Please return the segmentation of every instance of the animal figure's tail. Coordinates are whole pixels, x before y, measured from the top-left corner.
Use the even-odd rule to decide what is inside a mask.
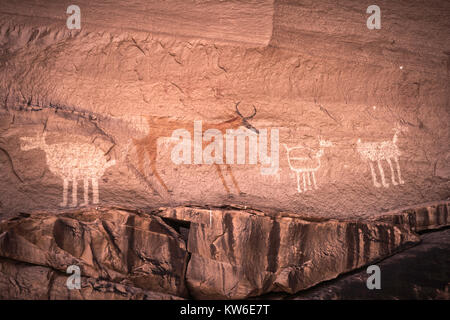
[[[38,148],[45,150],[46,144],[45,138],[46,136],[46,132],[42,132],[44,133],[38,133],[36,137],[22,137],[20,138],[21,144],[20,146],[22,150],[26,151],[31,149]]]
[[[109,167],[114,165],[116,164],[116,160],[112,159],[114,160],[111,160],[107,162],[106,161],[105,168],[109,168]]]

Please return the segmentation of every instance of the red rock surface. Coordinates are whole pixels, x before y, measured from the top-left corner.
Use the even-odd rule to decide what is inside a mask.
[[[407,214],[410,222],[419,220],[425,210],[429,212],[429,222],[443,215],[448,216],[448,203],[402,212],[392,213],[390,222],[378,221],[365,222],[352,220],[341,221],[333,219],[304,219],[287,214],[273,215],[262,212],[235,208],[205,209],[189,207],[161,208],[148,212],[132,211],[112,208],[96,209],[76,209],[64,213],[48,212],[34,212],[0,222],[0,297],[34,299],[50,298],[63,299],[167,299],[179,297],[201,299],[239,299],[258,296],[273,292],[283,292],[293,294],[340,275],[378,261],[419,242],[419,237],[411,229],[418,227],[398,222]],[[81,268],[82,284],[80,291],[68,290],[65,281],[68,276],[64,274],[71,264]],[[442,220],[440,226],[449,225]]]
[[[450,5],[448,1],[377,1],[381,11],[381,30],[369,30],[366,25],[368,2],[318,0],[314,1],[131,1],[77,2],[81,10],[81,31],[66,28],[66,3],[58,1],[33,1],[1,2],[0,22],[0,219],[3,223],[1,266],[6,279],[17,277],[17,267],[41,274],[62,270],[90,246],[85,238],[71,239],[65,225],[84,231],[85,216],[93,213],[100,244],[91,246],[100,259],[97,265],[88,259],[83,261],[90,282],[85,298],[116,298],[114,290],[96,295],[96,280],[107,275],[106,283],[119,283],[117,276],[128,280],[125,297],[160,297],[157,292],[178,296],[240,298],[279,290],[293,293],[393,253],[407,243],[418,241],[414,232],[447,226],[450,183],[449,147]],[[256,130],[279,130],[279,169],[270,175],[261,174],[262,164],[217,164],[175,164],[170,155],[177,142],[169,138],[174,130],[192,127],[195,120],[203,122],[203,127],[223,129],[241,124]],[[108,240],[102,223],[118,225],[122,241],[129,239],[123,217],[135,216],[141,223],[163,225],[157,243],[135,243],[155,257],[174,278],[162,280],[147,270],[142,280],[133,270],[134,262],[147,266],[145,259],[131,262],[123,255],[103,260]],[[26,296],[72,297],[70,292],[54,292],[49,285]],[[104,216],[96,208],[129,208]],[[157,251],[159,247],[171,243],[178,253]],[[81,215],[69,218],[57,218],[57,214],[68,215],[72,208]],[[52,259],[55,247],[70,255]],[[175,226],[167,226],[159,217],[175,219]],[[18,291],[12,288],[6,296],[19,298]],[[380,242],[379,247],[366,241],[373,238]],[[319,243],[328,243],[327,249],[318,249]],[[311,167],[315,175],[303,173]],[[314,266],[302,265],[313,260]]]

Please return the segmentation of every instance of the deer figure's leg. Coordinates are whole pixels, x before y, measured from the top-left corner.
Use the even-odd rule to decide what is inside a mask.
[[[404,184],[405,182],[401,177],[401,173],[398,157],[395,157],[394,160],[396,163],[398,175],[399,182],[400,184]]]
[[[227,185],[222,172],[219,164],[215,163],[215,166],[223,185],[226,190],[227,193],[230,194],[230,191]]]
[[[317,191],[318,188],[316,182],[315,175],[315,171],[312,171],[312,178],[314,187]]]
[[[72,207],[76,207],[77,205],[77,177],[74,177],[72,181],[72,202],[70,206]]]
[[[84,200],[83,205],[86,206],[87,206],[89,202],[88,199],[89,182],[90,181],[86,178],[83,179],[84,193],[84,198],[83,198]]]
[[[300,172],[297,171],[296,173],[297,181],[297,189],[298,193],[302,193],[300,179]]]
[[[308,182],[309,190],[312,190],[311,179],[310,174],[311,174],[310,172],[306,172]]]
[[[230,165],[226,165],[227,170],[229,173],[233,182],[233,183],[239,194],[241,193],[241,191],[233,174]]]
[[[391,177],[392,183],[394,186],[399,184],[395,181],[395,173],[393,168],[391,159],[390,158],[386,158],[386,160],[388,163],[390,167],[391,173]]]
[[[143,164],[144,160],[144,150],[142,146],[136,142],[135,143],[137,156],[139,172],[140,170],[141,174],[145,174],[144,172],[144,168]]]
[[[370,161],[368,161],[370,166],[373,182],[374,186],[378,188],[382,186],[381,185],[377,180],[376,174],[374,169],[372,161],[368,160]]]
[[[92,178],[93,202],[94,204],[98,204],[99,202],[99,191],[98,182],[97,178]]]
[[[303,184],[305,193],[308,189],[307,188],[306,181],[305,172],[302,172]]]
[[[156,167],[156,156],[157,156],[156,152],[156,148],[152,149],[154,150],[147,149],[148,154],[150,159],[151,168],[153,173],[156,177],[157,179],[167,192],[170,192],[163,180],[158,173]]]
[[[146,139],[145,141],[133,140],[137,150],[136,149],[138,164],[138,168],[141,174],[145,174],[144,167],[144,157],[146,151],[148,154],[152,171],[152,172],[167,192],[169,191],[166,185],[156,170],[156,163],[157,139]]]
[[[64,207],[67,206],[67,202],[68,188],[68,179],[64,178],[63,181],[63,200],[60,204],[60,206]]]
[[[389,187],[389,185],[386,181],[385,178],[384,171],[381,164],[381,160],[378,160],[377,162],[380,173],[382,184],[385,188]]]

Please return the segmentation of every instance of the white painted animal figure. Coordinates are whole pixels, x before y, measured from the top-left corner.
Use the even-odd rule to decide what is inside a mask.
[[[311,178],[312,176],[312,180],[314,189],[318,189],[316,181],[315,174],[321,166],[321,160],[320,160],[324,153],[324,147],[328,147],[333,146],[331,142],[319,139],[320,149],[316,150],[306,147],[301,146],[293,147],[289,147],[285,144],[283,144],[287,152],[288,162],[290,169],[296,173],[297,179],[297,189],[298,193],[302,193],[301,186],[300,178],[300,174],[302,174],[303,184],[303,190],[305,193],[308,189],[312,191]]]
[[[374,186],[378,188],[382,186],[386,188],[390,186],[386,181],[385,176],[381,161],[384,160],[390,165],[392,185],[404,184],[404,181],[401,176],[401,172],[399,162],[399,157],[401,156],[401,152],[398,147],[397,144],[399,134],[408,130],[405,126],[398,126],[394,129],[395,131],[392,141],[372,142],[361,142],[361,138],[357,140],[357,149],[363,161],[365,161],[369,163]],[[373,166],[373,162],[376,162],[381,176],[381,185],[377,180],[376,172]],[[398,179],[398,183],[395,179],[395,174],[392,162],[393,159],[396,164]]]
[[[21,149],[26,151],[35,148],[42,149],[46,154],[46,161],[50,171],[63,179],[63,200],[60,206],[67,206],[68,183],[72,180],[72,202],[70,206],[77,207],[77,186],[78,180],[83,180],[84,184],[84,205],[88,204],[89,179],[92,181],[93,197],[93,204],[99,203],[98,179],[102,177],[106,169],[115,164],[115,160],[107,161],[103,151],[91,144],[71,143],[47,144],[45,140],[45,134],[40,134],[36,137],[22,137]]]

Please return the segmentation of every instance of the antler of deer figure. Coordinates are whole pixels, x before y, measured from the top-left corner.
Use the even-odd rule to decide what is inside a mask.
[[[243,124],[246,128],[255,132],[258,134],[259,134],[259,130],[258,130],[248,123],[248,120],[252,119],[256,114],[257,111],[255,106],[253,104],[254,111],[252,115],[247,117],[244,117],[240,112],[238,108],[238,106],[240,103],[240,101],[236,103],[235,107],[236,109],[236,113],[242,118]]]

